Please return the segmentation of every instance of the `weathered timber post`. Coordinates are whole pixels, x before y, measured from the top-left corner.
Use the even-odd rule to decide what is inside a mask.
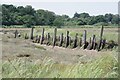
[[[83,37],[83,49],[86,49],[88,45],[88,42],[86,40],[87,32],[88,31],[84,30]]]
[[[43,44],[44,38],[44,33],[45,29],[43,27],[42,32],[41,39],[40,40],[40,44]]]
[[[97,46],[96,39],[96,37],[94,37],[94,41],[93,48],[95,50]]]
[[[56,40],[57,28],[54,29],[53,41],[53,48],[55,46]]]
[[[79,45],[81,48],[82,44],[82,38],[80,38]]]
[[[102,49],[105,47],[106,43],[106,39],[103,39],[102,42],[101,47],[102,45]]]
[[[95,45],[95,35],[93,35],[92,40],[92,45],[91,49],[93,49]]]
[[[73,48],[76,48],[77,46],[77,41],[78,37],[77,39],[78,33],[76,33],[74,41]]]
[[[60,36],[60,42],[59,47],[61,47],[63,43],[63,32]]]
[[[101,46],[103,33],[103,27],[104,29],[103,25],[101,28],[100,39],[98,46],[98,52],[100,50]]]
[[[32,27],[31,30],[31,34],[30,39],[32,39],[33,41],[33,39],[34,27]]]
[[[84,29],[83,38],[83,44],[86,44],[86,35],[87,31],[85,30]]]
[[[71,47],[71,37],[69,35],[69,44]]]
[[[38,43],[40,43],[40,40],[41,36],[39,35],[37,44]]]
[[[35,40],[36,43],[38,40],[38,35],[36,35]]]
[[[90,38],[89,43],[90,45],[92,41],[91,40],[91,36]]]
[[[27,39],[28,39],[28,37],[27,33],[26,33],[24,38]]]
[[[69,44],[69,31],[67,31],[66,34],[66,43],[65,47],[67,48]]]
[[[48,33],[47,36],[47,45],[49,45],[50,41],[50,33]]]
[[[18,35],[18,32],[19,31],[15,30],[15,37],[14,37],[15,39]]]

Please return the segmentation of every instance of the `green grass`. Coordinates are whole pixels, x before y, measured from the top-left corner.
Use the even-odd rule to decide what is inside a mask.
[[[91,61],[87,63],[83,63],[79,62],[75,64],[70,65],[69,63],[68,65],[56,63],[55,64],[54,60],[47,57],[41,62],[38,60],[31,62],[29,62],[27,58],[21,58],[13,60],[4,61],[2,64],[2,74],[3,78],[17,78],[21,77],[32,78],[117,78],[118,74],[117,69],[118,71],[118,62],[116,53],[114,50],[113,54],[109,53],[109,54],[104,55],[101,57],[95,60]]]

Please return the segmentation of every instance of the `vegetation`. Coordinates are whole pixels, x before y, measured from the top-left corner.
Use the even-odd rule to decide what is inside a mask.
[[[117,78],[118,76],[118,71],[117,73],[118,67],[118,62],[116,54],[115,56],[116,52],[115,51],[112,55],[111,53],[105,55],[105,54],[101,57],[95,60],[87,62],[88,63],[84,63],[80,62],[75,64],[69,65],[55,63],[53,60],[47,57],[41,62],[39,60],[31,62],[30,63],[28,59],[27,61],[27,58],[21,59],[19,57],[19,59],[4,61],[2,65],[3,78],[21,78],[19,77],[24,78],[22,77],[31,78]]]
[[[109,13],[109,14],[95,16],[91,16],[87,13],[80,13],[80,14],[76,12],[72,18],[71,18],[67,15],[61,15],[63,16],[57,15],[53,12],[47,10],[43,10],[41,9],[35,10],[35,9],[31,7],[33,6],[28,5],[24,7],[22,6],[18,6],[3,4],[2,7],[2,24],[5,25],[9,26],[12,25],[24,25],[24,27],[30,27],[38,25],[42,25],[47,26],[45,25],[54,26],[60,27],[63,26],[68,26],[85,25],[117,25],[120,19],[118,16],[118,14],[114,15]]]

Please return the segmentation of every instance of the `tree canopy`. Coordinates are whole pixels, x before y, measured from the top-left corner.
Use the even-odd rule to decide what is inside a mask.
[[[93,25],[100,24],[104,25],[105,23],[105,25],[114,24],[118,24],[119,20],[120,22],[120,17],[119,19],[118,14],[114,14],[116,15],[109,13],[108,15],[108,13],[104,15],[91,16],[87,13],[77,13],[77,11],[71,19],[68,15],[57,15],[53,12],[46,10],[44,10],[40,9],[36,10],[30,5],[24,6],[26,7],[20,6],[16,6],[12,5],[2,4],[2,25],[8,25],[6,26],[15,25],[25,25],[25,27],[31,27],[33,25],[47,25],[60,27],[61,26],[79,25]]]

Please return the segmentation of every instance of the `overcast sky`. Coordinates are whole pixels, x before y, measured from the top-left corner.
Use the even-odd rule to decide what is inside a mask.
[[[90,14],[91,15],[98,15],[102,14],[102,15],[107,13],[118,14],[118,2],[116,1],[100,2],[99,1],[97,2],[93,1],[93,2],[82,1],[84,2],[69,2],[71,1],[67,2],[53,2],[55,1],[51,2],[40,2],[36,1],[38,2],[28,1],[24,1],[26,0],[19,2],[21,1],[17,1],[11,0],[12,1],[8,0],[8,1],[7,0],[0,2],[3,4],[12,4],[16,6],[22,6],[31,5],[34,9],[38,10],[36,9],[42,9],[52,11],[56,13],[57,14],[61,15],[65,14],[71,16],[69,17],[73,17],[74,13],[76,12],[81,13],[85,12]]]

